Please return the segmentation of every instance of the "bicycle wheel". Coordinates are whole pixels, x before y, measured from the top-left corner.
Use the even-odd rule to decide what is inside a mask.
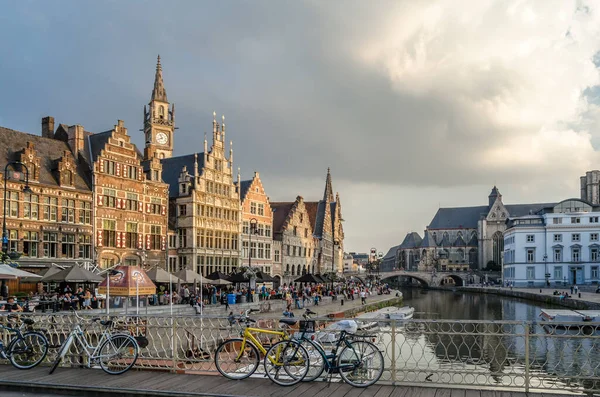
[[[101,368],[107,373],[113,375],[121,374],[129,370],[136,362],[138,355],[138,345],[134,338],[129,335],[119,335],[112,335],[101,345],[98,357]]]
[[[325,369],[325,359],[321,353],[319,349],[314,342],[302,339],[301,342],[302,346],[307,350],[309,357],[309,369],[306,375],[302,381],[305,382],[309,382],[319,378],[323,373]]]
[[[299,383],[305,377],[309,370],[310,366],[310,359],[307,351],[299,342],[292,340],[285,340],[274,344],[267,352],[264,359],[264,365],[267,376],[275,383],[282,386],[290,386]]]
[[[339,373],[343,380],[354,387],[366,387],[371,385],[378,381],[382,375],[384,368],[384,359],[382,353],[373,343],[365,341],[353,341],[350,346],[346,346],[341,352],[338,359]]]
[[[61,361],[67,353],[71,345],[73,340],[73,336],[69,335],[61,347],[59,351],[49,372],[49,374],[52,374],[56,369],[60,363]]]
[[[27,332],[13,341],[10,346],[7,354],[13,366],[19,369],[29,369],[34,367],[44,360],[48,351],[48,342],[46,338],[43,334],[36,332]]]
[[[240,380],[250,377],[258,368],[260,360],[259,351],[253,344],[240,338],[236,338],[227,340],[220,344],[215,352],[214,360],[217,370],[226,378],[234,380]]]

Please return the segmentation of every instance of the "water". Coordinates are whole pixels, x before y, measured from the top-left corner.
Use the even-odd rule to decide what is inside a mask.
[[[404,304],[415,308],[415,319],[436,320],[440,322],[409,322],[399,326],[396,334],[384,333],[381,342],[386,352],[386,367],[393,368],[387,375],[391,380],[416,383],[429,382],[440,384],[517,387],[522,389],[527,382],[532,389],[591,390],[600,391],[600,333],[582,334],[572,331],[555,331],[551,334],[539,322],[540,309],[554,307],[535,302],[493,295],[460,293],[412,288],[403,288]],[[478,323],[478,320],[519,321],[509,324]],[[392,357],[395,353],[395,367],[392,367]]]

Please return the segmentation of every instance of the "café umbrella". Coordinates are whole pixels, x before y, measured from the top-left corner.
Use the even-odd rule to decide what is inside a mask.
[[[119,265],[109,271],[107,277],[103,279],[99,286],[99,293],[107,295],[107,308],[109,303],[110,294],[125,297],[136,297],[136,312],[139,313],[139,296],[155,295],[156,291],[156,286],[141,267],[137,266],[131,266]]]
[[[0,264],[0,279],[15,279],[28,277],[31,278],[36,278],[41,279],[42,277],[37,275],[33,273],[27,272],[13,267],[6,264]]]
[[[158,266],[146,272],[148,276],[153,282],[158,283],[180,283],[181,281],[179,278],[171,274],[165,270]]]
[[[47,272],[45,276],[39,281],[43,282],[55,282],[78,283],[100,283],[104,278],[96,274],[77,265],[73,266],[65,269],[55,273]]]
[[[41,282],[40,278],[47,276],[57,273],[63,270],[64,269],[56,266],[50,266],[52,267],[42,269],[40,272],[33,277],[25,277],[21,279],[22,284],[23,283],[36,283]]]

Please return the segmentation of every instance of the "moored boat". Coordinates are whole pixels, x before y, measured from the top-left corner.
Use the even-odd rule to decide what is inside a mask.
[[[540,315],[539,315],[545,326],[557,328],[572,329],[579,329],[582,327],[596,327],[600,326],[600,311],[594,310],[578,310],[556,309],[542,309]]]

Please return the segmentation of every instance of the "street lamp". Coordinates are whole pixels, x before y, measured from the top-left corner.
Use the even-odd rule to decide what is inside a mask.
[[[25,185],[23,189],[23,193],[29,194],[33,193],[28,184],[29,176],[29,172],[27,167],[24,163],[17,161],[7,163],[4,169],[4,191],[3,214],[2,244],[2,261],[4,262],[8,252],[8,239],[6,223],[6,216],[7,194],[7,184],[8,178],[7,174],[9,166],[20,165],[24,167],[26,176]],[[5,282],[3,279],[3,283]]]
[[[252,250],[251,252],[252,247],[251,246],[251,238],[252,234],[257,234],[257,222],[258,222],[256,218],[251,218],[253,219],[250,219],[248,235],[249,233],[249,260],[248,267],[251,268]]]
[[[545,276],[546,286],[550,286],[549,277],[550,279],[550,273],[548,272],[547,265],[547,261],[548,257],[547,254],[544,254],[543,259],[544,260]]]

